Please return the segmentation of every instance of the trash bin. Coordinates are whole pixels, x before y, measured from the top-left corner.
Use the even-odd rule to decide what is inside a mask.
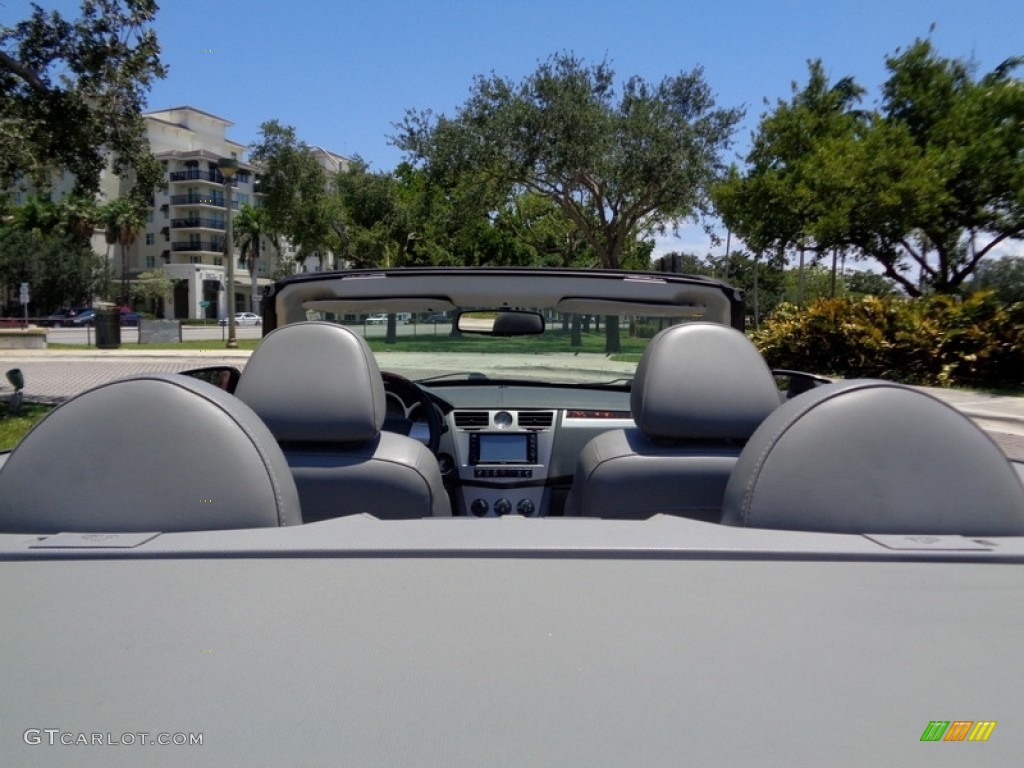
[[[118,308],[112,309],[98,309],[95,314],[96,347],[102,349],[116,349],[120,347],[121,339],[120,314]]]

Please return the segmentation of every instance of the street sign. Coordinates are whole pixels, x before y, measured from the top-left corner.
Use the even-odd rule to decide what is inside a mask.
[[[20,283],[19,298],[19,302],[24,305],[29,303],[30,299],[29,290],[29,283],[25,282]]]

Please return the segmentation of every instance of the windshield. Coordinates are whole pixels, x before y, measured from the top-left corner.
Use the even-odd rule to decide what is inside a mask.
[[[397,373],[425,384],[508,381],[532,383],[565,383],[624,386],[630,383],[644,348],[658,331],[687,318],[653,317],[634,315],[597,315],[563,314],[541,311],[544,321],[544,333],[518,336],[499,336],[461,332],[457,323],[460,311],[443,315],[408,312],[388,313],[385,322],[378,322],[379,315],[347,316],[319,313],[315,318],[344,324],[364,337],[375,354],[381,369]],[[617,324],[618,351],[609,353],[609,322]]]

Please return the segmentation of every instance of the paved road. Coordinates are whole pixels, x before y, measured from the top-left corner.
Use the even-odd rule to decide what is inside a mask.
[[[171,372],[211,365],[227,364],[243,368],[251,352],[244,350],[227,350],[218,344],[211,344],[210,351],[149,351],[126,344],[127,348],[116,350],[87,349],[62,351],[50,350],[28,351],[0,350],[0,372],[16,367],[22,370],[26,380],[26,399],[44,402],[60,402],[102,383],[143,372]],[[1010,457],[1024,461],[1024,397],[1005,397],[952,390],[927,389],[932,393],[968,415],[987,431]],[[429,358],[418,362],[405,353],[401,372],[407,375],[418,366],[428,373],[431,369]],[[0,399],[13,391],[5,380],[0,379]],[[388,353],[378,355],[382,369],[389,369]],[[537,366],[536,357],[530,356],[524,364],[533,369]],[[472,360],[466,360],[466,370],[473,370]]]

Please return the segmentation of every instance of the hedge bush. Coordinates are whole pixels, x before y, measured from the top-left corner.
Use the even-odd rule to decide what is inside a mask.
[[[979,292],[964,299],[941,295],[917,299],[869,296],[859,299],[820,299],[802,309],[785,303],[751,337],[773,367],[796,369],[848,378],[875,377],[916,384],[1004,389],[1018,389],[1024,386],[1024,303],[1003,304],[991,292]]]

